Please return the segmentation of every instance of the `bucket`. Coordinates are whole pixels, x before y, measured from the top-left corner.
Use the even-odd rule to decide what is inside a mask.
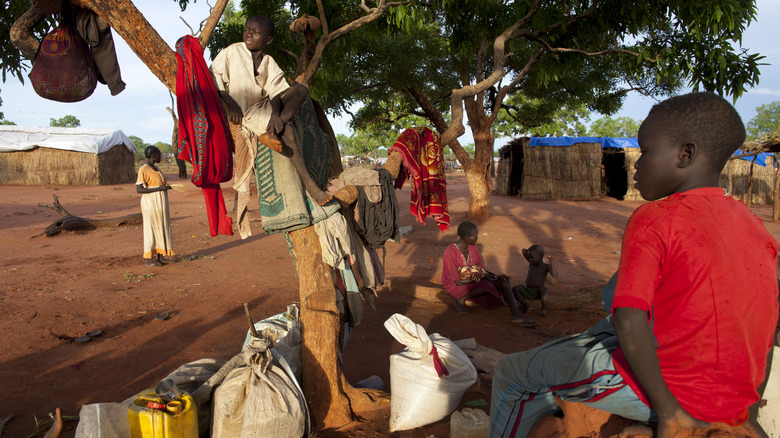
[[[488,415],[484,411],[480,409],[465,408],[461,411],[456,411],[451,415],[450,426],[450,438],[488,438],[490,420]]]
[[[156,393],[154,389],[150,389],[139,394],[132,398],[127,412],[132,438],[199,438],[198,430],[197,411],[192,397],[185,393],[176,402],[168,402],[169,407],[165,410],[149,408],[149,404],[161,403],[165,406],[164,402]]]

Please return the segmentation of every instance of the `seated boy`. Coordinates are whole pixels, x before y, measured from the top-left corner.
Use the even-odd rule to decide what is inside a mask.
[[[308,173],[303,158],[291,129],[285,129],[289,121],[300,109],[308,94],[308,90],[304,85],[296,84],[290,87],[286,81],[283,73],[272,57],[263,53],[264,48],[273,41],[274,23],[266,16],[254,16],[246,21],[242,43],[235,43],[222,50],[215,58],[210,67],[221,97],[228,106],[228,119],[235,124],[240,124],[258,141],[290,158],[307,191],[318,205],[323,205],[330,200],[330,196],[319,188]]]
[[[649,203],[640,206],[629,219],[624,236],[612,310],[614,331],[608,318],[588,331],[502,358],[495,370],[492,392],[490,436],[527,436],[537,419],[556,410],[552,394],[632,419],[657,423],[657,437],[670,437],[687,430],[708,427],[710,421],[739,425],[748,420],[748,408],[759,400],[757,389],[762,383],[778,317],[778,286],[776,277],[778,245],[759,220],[742,203],[726,196],[718,186],[720,173],[730,155],[745,141],[745,129],[737,113],[727,101],[712,93],[695,93],[671,98],[654,106],[640,128],[638,138],[642,154],[635,166],[636,187]]]
[[[521,284],[513,287],[513,292],[524,309],[520,309],[525,313],[530,309],[526,299],[535,300],[541,300],[541,316],[547,316],[547,297],[549,292],[546,286],[547,275],[557,278],[558,273],[554,265],[553,257],[549,256],[549,264],[543,261],[545,252],[544,247],[538,244],[535,244],[530,247],[521,251],[523,255],[529,263],[529,267],[525,285]]]

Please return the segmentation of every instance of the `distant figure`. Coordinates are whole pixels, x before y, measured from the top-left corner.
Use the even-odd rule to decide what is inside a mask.
[[[558,274],[553,261],[553,256],[549,256],[549,264],[543,261],[545,253],[544,247],[538,244],[535,244],[530,247],[521,251],[523,255],[529,263],[529,267],[525,285],[518,285],[513,287],[513,294],[517,296],[523,311],[527,312],[530,308],[526,300],[541,300],[541,316],[547,316],[547,304],[548,290],[546,286],[547,275],[557,278]]]
[[[167,263],[163,256],[175,256],[172,244],[170,218],[167,191],[171,189],[165,177],[155,164],[161,162],[161,152],[156,146],[149,146],[143,152],[148,161],[138,170],[138,178],[136,183],[137,193],[142,194],[141,201],[141,209],[143,218],[144,248],[143,258],[148,260],[148,266],[161,266]]]
[[[288,85],[283,72],[272,57],[262,52],[274,39],[274,25],[270,18],[258,15],[248,19],[245,25],[242,43],[235,43],[220,51],[210,66],[222,99],[228,106],[228,117],[231,123],[242,125],[255,140],[254,144],[259,141],[273,150],[290,158],[307,191],[318,205],[324,205],[332,198],[318,187],[307,171],[302,153],[291,129],[285,129],[293,116],[298,113],[308,96],[308,88],[301,84]]]
[[[630,419],[655,424],[655,437],[705,436],[700,432],[714,423],[747,424],[754,432],[761,430],[749,408],[760,403],[759,389],[765,379],[778,317],[777,242],[747,206],[727,195],[719,185],[720,173],[730,157],[745,141],[745,127],[731,103],[714,93],[692,93],[671,98],[653,106],[637,133],[641,156],[636,163],[635,186],[647,202],[637,208],[628,221],[623,238],[619,268],[613,289],[605,287],[604,302],[611,303],[611,316],[581,334],[572,335],[523,352],[503,356],[495,368],[492,384],[490,437],[526,437],[539,419],[557,411],[554,395]]]
[[[466,300],[470,300],[487,307],[494,307],[507,304],[512,314],[511,324],[523,327],[534,327],[540,324],[536,321],[523,315],[518,308],[516,300],[511,288],[508,276],[493,274],[485,269],[479,251],[476,246],[478,238],[478,229],[475,224],[465,221],[458,226],[458,235],[460,239],[446,248],[443,257],[443,270],[441,280],[449,295],[453,297],[457,311],[462,314],[467,314]]]

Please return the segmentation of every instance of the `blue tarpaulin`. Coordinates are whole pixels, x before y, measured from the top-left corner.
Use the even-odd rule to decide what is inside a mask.
[[[638,148],[639,146],[636,138],[621,138],[599,137],[530,137],[530,146],[570,146],[579,143],[598,143],[602,145],[602,148],[627,148],[629,147]]]
[[[756,164],[758,164],[762,166],[766,166],[766,158],[771,155],[768,153],[761,153],[755,156],[756,160]],[[745,157],[740,157],[740,159],[753,162],[754,156],[747,156]],[[747,152],[740,150],[736,150],[733,156],[737,156],[745,154]]]
[[[571,146],[578,143],[597,143],[601,144],[602,148],[639,148],[637,138],[621,138],[599,137],[530,137],[530,142],[529,146]],[[756,156],[756,163],[762,166],[766,166],[766,158],[771,154],[767,153],[761,153]],[[740,159],[748,161],[753,161],[754,156],[740,157]],[[743,150],[737,150],[733,155],[737,156],[745,154]]]

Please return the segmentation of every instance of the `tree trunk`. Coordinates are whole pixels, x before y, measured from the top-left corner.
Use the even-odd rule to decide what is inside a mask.
[[[99,228],[117,228],[123,226],[142,225],[142,214],[138,213],[109,219],[92,219],[73,216],[60,204],[57,196],[53,194],[53,205],[39,203],[39,207],[45,207],[53,209],[62,216],[47,227],[44,232],[48,236],[53,236],[58,234],[62,231],[91,230]]]
[[[322,260],[319,239],[312,226],[291,232],[289,236],[295,249],[296,265],[299,281],[301,308],[301,321],[303,328],[303,346],[302,355],[303,377],[302,386],[308,402],[315,430],[341,426],[352,421],[353,415],[348,398],[344,390],[345,381],[338,365],[337,335],[341,328],[339,313],[336,307],[334,286],[331,270]]]
[[[470,166],[464,169],[466,177],[470,195],[468,215],[469,219],[478,221],[486,219],[489,215],[489,195],[492,188],[489,178],[486,174],[486,167],[481,171],[474,166]]]
[[[92,10],[107,22],[113,30],[119,34],[142,61],[160,80],[169,90],[175,91],[177,64],[175,53],[149,23],[131,1],[127,0],[71,0],[72,5]]]
[[[492,190],[492,181],[490,177],[490,169],[493,164],[493,138],[488,125],[488,129],[483,131],[472,130],[475,142],[475,157],[471,162],[464,165],[464,172],[465,172],[470,195],[468,218],[474,220],[485,220],[489,215],[489,197]]]

